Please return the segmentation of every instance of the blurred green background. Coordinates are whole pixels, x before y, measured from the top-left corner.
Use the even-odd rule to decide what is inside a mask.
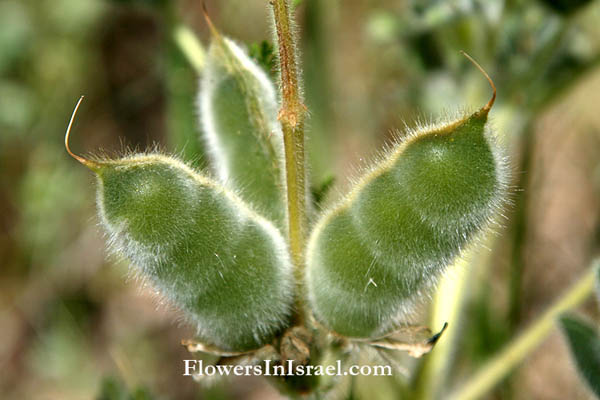
[[[248,378],[207,389],[182,376],[184,358],[191,358],[178,342],[194,334],[167,305],[157,303],[150,288],[143,288],[128,275],[126,262],[108,257],[94,213],[94,176],[67,155],[63,145],[64,131],[77,98],[86,95],[74,127],[71,146],[78,153],[105,151],[115,155],[127,148],[143,149],[156,144],[166,151],[177,154],[199,168],[209,168],[199,137],[196,106],[197,75],[172,37],[176,26],[188,26],[206,45],[208,36],[200,0],[0,0],[0,372],[1,399],[257,399],[280,398],[276,391],[260,379]],[[465,300],[459,321],[448,321],[461,329],[452,351],[452,370],[445,373],[444,384],[452,388],[508,342],[587,268],[600,243],[600,1],[435,0],[297,0],[307,106],[310,111],[308,139],[313,187],[317,188],[334,176],[337,182],[327,198],[331,201],[348,189],[347,178],[369,162],[395,131],[467,108],[478,109],[490,97],[490,90],[480,73],[458,53],[464,49],[484,66],[498,87],[498,100],[490,115],[512,161],[512,205],[476,264],[468,266]],[[563,338],[556,330],[526,361],[486,397],[490,399],[585,399],[591,397],[577,377]],[[269,69],[270,16],[266,0],[206,0],[206,5],[217,28],[246,46]],[[393,399],[399,396],[383,378],[361,378],[355,385],[354,398]],[[591,300],[578,311],[599,322],[598,307]]]

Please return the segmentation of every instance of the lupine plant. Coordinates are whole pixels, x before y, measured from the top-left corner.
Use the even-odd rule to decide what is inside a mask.
[[[304,128],[307,111],[304,105],[290,7],[286,1],[273,1],[280,67],[280,99],[268,77],[235,42],[221,34],[208,20],[213,35],[198,95],[202,135],[211,156],[214,174],[194,170],[176,158],[153,152],[128,155],[119,159],[85,158],[73,154],[69,147],[70,126],[64,142],[70,154],[98,175],[97,203],[99,216],[113,251],[129,260],[136,275],[151,284],[164,298],[182,311],[188,321],[197,328],[197,340],[188,342],[190,350],[208,351],[227,358],[244,355],[258,362],[267,354],[280,362],[291,360],[296,364],[319,363],[319,356],[330,345],[361,343],[378,347],[405,349],[417,357],[430,350],[439,336],[408,327],[415,306],[464,247],[475,240],[493,221],[506,198],[507,174],[505,159],[486,120],[495,100],[495,87],[485,72],[493,90],[492,99],[479,110],[415,129],[391,143],[342,200],[320,213],[312,211],[306,183]],[[292,383],[297,391],[311,391],[315,381]]]
[[[382,360],[388,360],[381,351],[406,351],[416,358],[430,351],[442,334],[414,324],[417,307],[427,298],[449,266],[493,227],[507,202],[509,173],[507,158],[487,120],[497,95],[493,81],[478,64],[465,54],[491,84],[492,96],[487,104],[473,112],[458,112],[398,135],[357,178],[346,195],[326,207],[317,207],[308,185],[304,132],[309,112],[305,106],[292,11],[288,0],[270,0],[279,65],[278,86],[237,42],[226,37],[207,19],[211,32],[211,43],[203,61],[198,100],[200,133],[211,160],[211,171],[197,171],[176,157],[153,151],[129,154],[120,158],[82,157],[69,150],[69,136],[77,105],[68,127],[65,143],[68,153],[96,174],[98,215],[112,250],[130,261],[134,275],[153,286],[160,296],[179,310],[196,329],[197,337],[183,342],[190,351],[218,355],[218,363],[261,363],[268,359],[288,369],[301,365],[323,366],[333,355],[351,361],[352,355],[367,349]],[[290,376],[272,379],[282,391],[291,395],[325,393],[333,387],[313,377]]]

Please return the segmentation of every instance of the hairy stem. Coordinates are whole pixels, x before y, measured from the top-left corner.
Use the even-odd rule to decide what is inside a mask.
[[[304,261],[304,251],[306,231],[306,204],[304,140],[304,120],[306,113],[306,109],[302,101],[299,72],[290,6],[287,0],[271,0],[270,3],[273,9],[278,46],[280,67],[281,108],[278,117],[281,123],[284,139],[287,193],[288,221],[288,233],[291,253],[295,268],[296,281],[300,283],[303,277]],[[298,304],[297,311],[301,320],[301,304]],[[297,293],[299,297],[297,303],[301,303],[301,296]]]
[[[593,291],[598,267],[600,261],[596,261],[592,267],[564,294],[541,316],[516,339],[510,343],[497,355],[485,364],[471,379],[467,380],[466,384],[454,391],[448,398],[452,399],[469,400],[478,398],[494,387],[501,380],[545,339],[553,327],[557,317],[567,310],[576,306],[586,299]]]

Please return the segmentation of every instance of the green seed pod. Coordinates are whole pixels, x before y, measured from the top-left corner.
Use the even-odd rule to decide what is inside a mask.
[[[402,295],[413,293],[420,286],[422,275],[406,276],[410,279],[397,279],[396,266],[382,263],[372,253],[362,238],[347,208],[339,208],[318,226],[318,238],[311,241],[309,252],[309,261],[308,280],[311,307],[317,318],[328,327],[341,334],[352,337],[369,337],[377,328],[389,322],[389,312],[398,308],[398,296],[402,296],[402,301],[410,301],[409,296]]]
[[[242,198],[280,226],[284,226],[286,206],[285,201],[285,175],[283,157],[283,140],[280,125],[277,120],[277,103],[274,85],[262,69],[252,61],[242,49],[232,41],[220,35],[208,21],[212,31],[212,40],[201,82],[201,88],[198,100],[203,133],[218,176],[223,183],[236,189]]]
[[[505,199],[508,171],[498,147],[487,125],[487,117],[495,99],[495,89],[490,79],[494,95],[488,104],[480,110],[451,122],[423,128],[411,133],[408,139],[397,142],[381,160],[361,178],[346,198],[323,217],[312,233],[307,252],[307,282],[310,303],[317,319],[333,331],[349,337],[376,337],[387,333],[409,315],[420,292],[433,283],[446,267],[496,216]]]
[[[160,294],[183,311],[188,320],[196,325],[201,340],[226,351],[244,351],[258,348],[269,342],[287,323],[291,308],[293,281],[289,257],[283,237],[273,225],[252,211],[234,194],[175,159],[157,154],[129,156],[118,160],[92,161],[73,155],[97,174],[98,180],[97,202],[101,222],[109,237],[111,248],[131,261],[137,276],[150,282]]]

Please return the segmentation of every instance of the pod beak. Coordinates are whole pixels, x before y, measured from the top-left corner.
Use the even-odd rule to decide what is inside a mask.
[[[465,52],[461,50],[460,53],[468,59],[485,77],[488,81],[493,91],[492,97],[491,98],[486,105],[482,107],[479,111],[479,115],[487,115],[491,109],[495,101],[496,97],[496,88],[493,81],[484,69],[470,56]]]
[[[100,168],[100,164],[73,153],[70,148],[69,142],[71,130],[76,114],[85,96],[81,96],[78,101],[74,109],[72,114],[66,131],[65,138],[65,148],[69,155],[79,162],[93,171],[98,172]]]

